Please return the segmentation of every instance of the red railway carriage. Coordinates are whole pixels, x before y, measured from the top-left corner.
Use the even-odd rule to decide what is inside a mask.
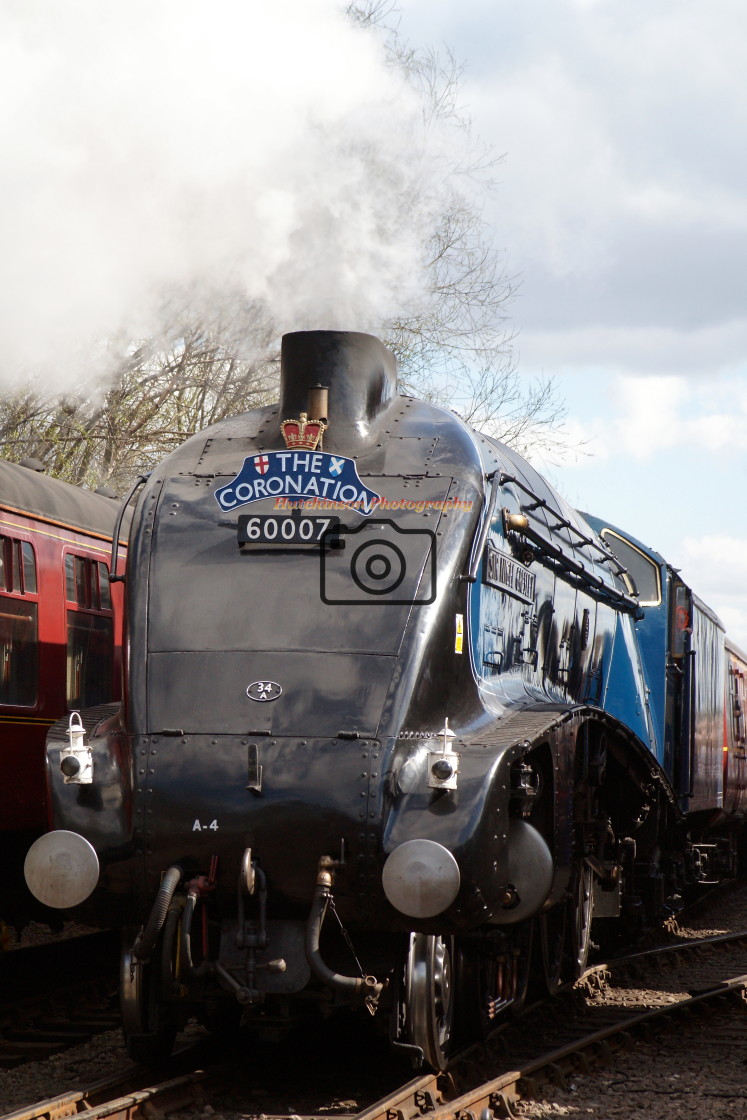
[[[24,852],[33,835],[46,826],[44,763],[46,731],[52,722],[69,711],[118,698],[121,678],[121,586],[107,581],[112,535],[118,504],[107,497],[57,481],[26,467],[0,460],[0,755],[4,775],[0,788],[0,831],[5,850],[4,871],[16,852]]]
[[[724,787],[726,792],[724,808],[730,813],[747,812],[747,655],[727,638],[725,644],[727,674],[725,715],[724,722]]]

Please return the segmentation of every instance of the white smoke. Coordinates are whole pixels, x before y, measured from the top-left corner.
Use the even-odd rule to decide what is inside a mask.
[[[351,24],[333,0],[209,0],[2,0],[0,22],[0,377],[7,386],[38,370],[48,388],[61,388],[85,374],[103,339],[113,334],[142,335],[157,331],[165,291],[192,291],[198,300],[264,299],[280,330],[320,327],[374,330],[388,317],[422,304],[425,290],[422,241],[444,201],[450,147],[458,137],[425,125],[421,102],[396,68],[388,66],[377,34]]]

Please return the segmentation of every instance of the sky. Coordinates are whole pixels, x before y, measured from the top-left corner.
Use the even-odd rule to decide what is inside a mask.
[[[560,463],[537,457],[536,464],[573,505],[608,519],[663,554],[722,619],[734,641],[747,650],[747,80],[747,7],[737,0],[624,0],[400,0],[399,34],[414,45],[449,49],[463,65],[461,105],[477,136],[503,157],[485,214],[520,290],[510,310],[520,375],[553,377],[568,410],[566,428],[577,448]]]
[[[286,331],[321,326],[371,330],[421,300],[426,286],[421,246],[445,205],[447,168],[463,140],[452,126],[424,129],[420,100],[399,69],[388,66],[382,39],[348,20],[338,0],[277,0],[272,5],[230,0],[0,0],[0,387],[37,378],[47,388],[68,390],[77,378],[92,385],[106,375],[107,348],[96,340],[150,336],[167,329],[170,307],[188,303],[224,319],[249,302],[262,301]]]

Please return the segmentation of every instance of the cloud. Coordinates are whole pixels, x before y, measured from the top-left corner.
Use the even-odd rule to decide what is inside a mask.
[[[695,588],[707,586],[718,593],[730,593],[733,587],[743,582],[747,568],[747,537],[743,538],[721,534],[712,534],[699,537],[686,536],[682,542],[681,560],[683,573],[687,572]]]
[[[718,19],[698,0],[621,4],[575,0],[507,0],[490,12],[484,4],[461,5],[453,27],[460,32],[468,64],[465,99],[482,134],[493,138],[505,158],[489,216],[508,254],[510,271],[523,276],[522,296],[515,309],[530,370],[538,368],[533,352],[543,353],[545,368],[557,368],[558,361],[605,362],[627,372],[676,372],[677,363],[701,372],[744,362],[747,327],[743,293],[747,288],[747,149],[739,141],[747,111],[747,86],[743,80],[743,60],[747,52],[747,8],[733,0],[720,5]]]
[[[569,453],[562,464],[539,463],[576,505],[598,511],[658,547],[675,564],[684,562],[694,588],[721,615],[740,644],[747,647],[744,541],[734,537],[747,452],[747,194],[747,147],[741,142],[747,110],[744,58],[747,54],[747,9],[740,0],[723,0],[717,15],[699,0],[616,3],[611,0],[407,0],[405,10],[419,15],[421,31],[453,45],[467,62],[464,102],[475,118],[475,127],[505,156],[488,216],[507,255],[508,271],[522,279],[512,311],[520,331],[518,368],[526,375],[552,375],[569,404],[569,437],[591,454]],[[702,542],[700,552],[686,552],[680,538],[684,525],[696,533],[707,514],[709,534],[721,526],[726,540]]]
[[[747,377],[747,318],[735,318],[718,324],[678,330],[670,326],[650,325],[577,325],[569,321],[565,327],[558,326],[524,329],[520,337],[522,365],[525,369],[573,369],[586,368],[627,371],[633,376],[669,374],[702,377],[706,370],[711,378],[719,374]],[[535,285],[528,279],[524,286],[524,298]],[[541,317],[536,307],[532,316]]]
[[[199,0],[118,0],[104,5],[95,0],[26,0],[0,10],[0,144],[3,154],[0,221],[0,368],[7,380],[40,365],[49,383],[76,372],[90,339],[122,329],[144,333],[158,327],[164,289],[197,292],[218,306],[239,296],[266,301],[275,319],[288,328],[321,327],[375,328],[389,316],[420,306],[425,297],[422,242],[445,198],[446,168],[459,160],[458,145],[465,142],[450,125],[425,127],[421,104],[398,70],[389,66],[376,33],[351,25],[335,0],[278,0],[270,5],[217,0],[207,6]]]
[[[652,462],[675,450],[689,461],[699,452],[718,457],[722,464],[744,462],[747,454],[744,432],[747,428],[747,381],[737,376],[698,382],[683,377],[669,376],[634,377],[618,374],[600,374],[596,379],[589,375],[587,381],[597,389],[590,397],[590,413],[582,417],[571,415],[567,425],[571,446],[563,462],[567,466],[594,470],[595,462],[610,460]],[[585,454],[580,456],[574,452],[573,445],[583,444]],[[599,401],[599,413],[594,412],[594,401]]]
[[[747,649],[747,598],[745,594],[745,574],[747,570],[747,539],[723,534],[713,534],[700,537],[684,537],[680,554],[682,577],[693,589],[720,617],[730,637],[743,649]]]
[[[722,601],[717,611],[726,628],[727,635],[731,640],[743,653],[747,653],[747,609],[744,605],[733,598]]]

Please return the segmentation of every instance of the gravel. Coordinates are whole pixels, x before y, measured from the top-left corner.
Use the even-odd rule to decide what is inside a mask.
[[[11,1070],[0,1070],[0,1107],[5,1113],[53,1096],[58,1095],[118,1072],[127,1059],[120,1030],[113,1030],[97,1036],[90,1041],[41,1061],[30,1062]]]
[[[589,1074],[570,1077],[565,1088],[543,1089],[543,1099],[519,1102],[515,1109],[518,1116],[539,1120],[550,1117],[592,1117],[601,1120],[624,1120],[644,1114],[655,1120],[690,1120],[697,1116],[713,1120],[743,1120],[747,1113],[747,1037],[744,1004],[730,1000],[714,1018],[678,1019],[674,1025],[661,1030],[659,1037],[647,1043],[641,1042],[615,1056],[611,1068],[598,1066]],[[657,961],[637,970],[637,978],[627,977],[592,997],[598,1006],[623,1005],[643,1011],[687,998],[689,984],[702,989],[726,976],[747,975],[747,949],[724,948],[712,964],[695,961],[666,967]],[[704,917],[678,929],[676,938],[683,941],[747,929],[747,888],[736,888]]]
[[[625,1120],[645,1114],[655,1120],[690,1120],[697,1115],[713,1120],[742,1120],[747,1114],[747,1041],[743,1005],[728,1003],[717,1017],[668,1026],[657,1038],[614,1056],[613,1064],[569,1079],[565,1088],[543,1088],[542,1099],[521,1101],[515,1107],[517,1115],[533,1120],[555,1117]],[[292,1079],[272,1071],[262,1055],[247,1055],[243,1078],[233,1079],[223,1093],[210,1093],[211,1104],[173,1114],[174,1120],[260,1120],[272,1116],[293,1120],[302,1115],[331,1116],[358,1111],[393,1087],[390,1068],[386,1084],[381,1073],[389,1063],[385,1052],[350,1036],[350,1053],[342,1059],[327,1041],[327,1060],[318,1062],[313,1083],[305,1090],[292,1088]],[[111,1031],[63,1054],[0,1073],[0,1110],[6,1112],[118,1072],[126,1059],[120,1031]],[[613,1003],[644,1009],[684,998],[683,966],[668,970],[655,963],[587,997],[597,1006]],[[683,940],[747,929],[747,888],[737,888],[702,919],[679,929],[677,936]],[[716,975],[747,973],[747,950],[725,950],[714,967]],[[287,1072],[294,1066],[295,1052],[289,1045],[278,1068]]]

